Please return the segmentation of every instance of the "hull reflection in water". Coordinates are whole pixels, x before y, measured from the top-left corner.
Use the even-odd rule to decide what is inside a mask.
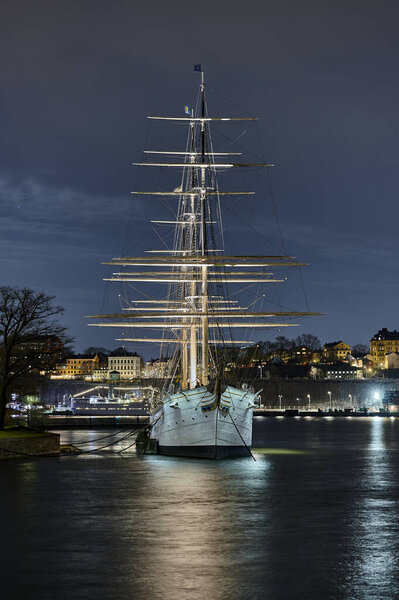
[[[209,392],[206,387],[201,387],[176,393],[165,398],[163,404],[152,416],[152,426],[149,438],[156,442],[156,451],[161,454],[174,456],[197,457],[220,459],[236,456],[247,456],[250,452],[252,441],[252,429],[253,409],[255,405],[256,395],[248,390],[240,390],[229,385],[218,400],[215,395]]]

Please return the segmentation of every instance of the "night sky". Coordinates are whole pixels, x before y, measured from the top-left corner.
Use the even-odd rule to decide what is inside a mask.
[[[162,247],[147,219],[165,216],[165,207],[152,199],[137,200],[127,240],[126,229],[132,202],[131,192],[139,183],[147,189],[170,189],[158,170],[140,181],[132,162],[141,158],[142,148],[160,148],[155,125],[149,126],[146,116],[155,113],[182,116],[184,103],[195,102],[198,79],[191,66],[199,62],[205,66],[210,114],[238,116],[238,106],[260,117],[259,130],[266,159],[277,165],[272,174],[273,189],[287,252],[310,264],[302,273],[311,309],[329,315],[311,318],[286,335],[312,332],[324,342],[342,339],[351,344],[365,342],[381,327],[398,328],[398,211],[399,165],[398,115],[399,7],[395,1],[295,1],[201,2],[75,1],[2,1],[0,24],[0,242],[1,284],[33,287],[51,293],[66,310],[63,320],[76,338],[75,349],[80,351],[89,345],[116,346],[110,331],[89,328],[83,316],[118,309],[117,290],[109,290],[102,280],[108,269],[100,263],[127,251],[138,256],[146,249]],[[250,206],[230,205],[226,221],[228,250],[260,254],[278,251],[279,242],[270,198],[260,196]],[[281,298],[292,309],[307,310],[297,272]],[[241,123],[226,133],[241,143],[261,155],[257,131],[247,131]],[[159,130],[164,144],[173,139],[172,131]],[[263,186],[258,171],[254,174],[256,190]],[[223,187],[240,186],[241,181],[230,179]],[[227,139],[215,132],[215,141],[227,143]],[[273,334],[259,332],[258,338],[270,339]],[[141,346],[137,351],[157,355]]]

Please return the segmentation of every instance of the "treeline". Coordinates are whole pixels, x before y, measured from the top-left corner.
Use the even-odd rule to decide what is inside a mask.
[[[302,362],[311,358],[314,354],[322,351],[322,345],[318,337],[308,333],[290,339],[284,336],[278,336],[272,341],[259,341],[253,346],[241,350],[238,362],[242,364],[250,364],[259,361],[269,361],[276,358],[283,360],[291,359],[296,362]]]
[[[322,360],[323,348],[322,343],[318,337],[310,333],[306,333],[291,339],[284,336],[278,336],[272,341],[259,341],[255,344],[244,348],[223,350],[224,360],[229,361],[238,365],[251,365],[262,362],[269,362],[275,359],[302,364],[307,364],[318,358]],[[369,350],[365,344],[355,344],[351,350],[354,355],[366,354]]]

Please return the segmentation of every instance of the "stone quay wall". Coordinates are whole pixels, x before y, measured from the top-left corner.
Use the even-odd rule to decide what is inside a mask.
[[[53,433],[44,433],[46,434],[30,435],[4,439],[0,439],[0,459],[13,458],[22,458],[25,456],[56,456],[60,454],[60,435]]]
[[[385,391],[399,390],[399,379],[332,380],[290,379],[258,379],[252,380],[248,379],[241,382],[254,387],[256,391],[263,389],[262,396],[262,404],[270,406],[278,406],[278,395],[282,395],[282,406],[309,405],[308,393],[310,395],[312,408],[324,408],[328,406],[330,401],[328,392],[331,391],[331,404],[337,408],[347,406],[351,403],[357,407],[370,406],[382,399]],[[52,380],[41,395],[42,401],[48,404],[61,404],[65,398],[93,387],[100,384],[85,382],[58,380]],[[144,379],[135,381],[133,385],[154,386],[162,389],[163,381],[155,379]],[[236,383],[237,387],[241,387],[241,384]]]
[[[261,396],[263,405],[279,407],[279,395],[282,395],[282,407],[289,406],[308,406],[309,402],[308,394],[310,397],[310,404],[312,408],[327,408],[330,404],[330,391],[332,408],[342,408],[352,406],[363,407],[380,405],[385,391],[399,390],[399,379],[383,380],[372,379],[358,380],[309,380],[305,379],[291,380],[263,380],[257,379],[252,384],[256,391],[263,389]]]

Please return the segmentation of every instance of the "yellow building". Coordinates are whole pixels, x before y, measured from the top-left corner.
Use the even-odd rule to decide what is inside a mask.
[[[393,352],[399,352],[399,332],[395,330],[389,331],[385,328],[383,328],[374,335],[370,341],[370,354],[374,363],[375,367],[382,369],[387,368],[387,362],[386,358],[387,354],[391,354]]]
[[[83,355],[77,355],[73,357],[67,358],[64,363],[56,365],[56,377],[66,378],[69,379],[82,377],[93,374],[99,367],[99,358],[96,354],[95,357]]]
[[[323,356],[325,361],[335,363],[333,362],[345,361],[351,349],[349,345],[340,340],[340,341],[330,343],[326,343],[323,348]]]

